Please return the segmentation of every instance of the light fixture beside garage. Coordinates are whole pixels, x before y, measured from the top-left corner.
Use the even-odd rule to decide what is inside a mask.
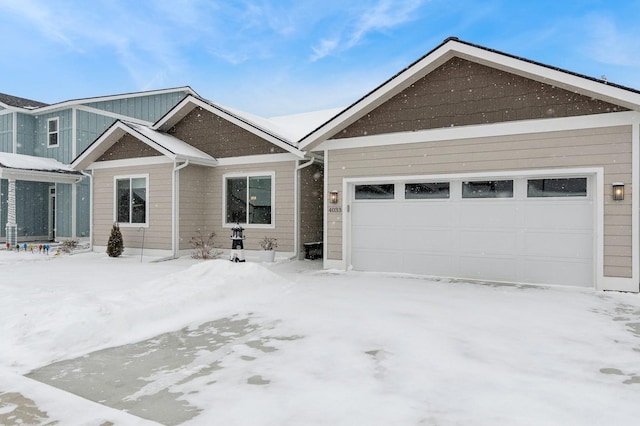
[[[337,204],[338,202],[338,191],[334,190],[335,191],[330,191],[329,196],[329,200],[331,204]]]
[[[613,200],[616,201],[620,201],[624,200],[624,183],[620,182],[615,182],[613,183],[612,184],[612,192]]]

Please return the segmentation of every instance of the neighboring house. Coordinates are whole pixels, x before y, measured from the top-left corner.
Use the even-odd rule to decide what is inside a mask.
[[[272,123],[212,103],[190,94],[150,127],[119,120],[74,160],[72,165],[78,170],[91,170],[94,203],[92,213],[94,249],[101,251],[105,248],[112,224],[118,221],[127,249],[175,257],[190,251],[190,238],[215,232],[218,247],[230,248],[231,227],[240,222],[245,229],[245,250],[259,250],[258,241],[266,236],[278,238],[278,251],[292,256],[299,253],[303,242],[321,239],[322,219],[322,180],[321,167],[313,157],[307,157],[288,139],[274,131]]]
[[[13,155],[19,155],[56,160],[55,166],[62,170],[81,152],[118,119],[125,119],[140,124],[152,124],[189,94],[196,94],[188,87],[73,100],[52,105],[0,93],[0,153],[8,153],[2,157],[12,164],[22,163],[19,158],[15,161],[9,159]],[[22,169],[18,175],[16,170],[0,165],[1,188],[0,211],[0,237],[7,237],[5,225],[8,221],[9,203],[9,184],[15,185],[15,206],[17,221],[17,240],[49,240],[58,237],[88,237],[90,232],[89,208],[90,204],[88,179],[75,184],[77,177],[71,179],[55,172],[47,177],[41,170]],[[45,166],[52,168],[52,163]]]
[[[400,272],[478,280],[586,286],[604,290],[638,291],[640,278],[639,203],[635,188],[639,188],[640,92],[534,62],[451,38],[299,141],[299,149],[323,155],[325,194],[338,198],[335,205],[325,200],[324,237],[324,267],[329,268]],[[624,199],[614,200],[613,189],[624,189]]]

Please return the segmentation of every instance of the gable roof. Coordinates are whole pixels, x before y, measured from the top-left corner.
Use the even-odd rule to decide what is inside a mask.
[[[168,112],[155,123],[151,128],[167,131],[174,126],[195,108],[200,107],[245,130],[301,158],[305,155],[298,149],[294,141],[282,135],[278,126],[266,119],[244,112],[220,105],[199,97],[189,95]]]
[[[533,61],[467,42],[451,37],[404,69],[305,136],[299,142],[299,149],[309,151],[342,130],[451,59],[457,57],[510,73],[551,85],[633,110],[640,110],[640,91]]]
[[[0,105],[7,107],[16,107],[26,109],[35,109],[41,107],[47,106],[48,104],[28,99],[10,95],[2,93],[0,93]]]
[[[217,160],[211,156],[179,139],[165,133],[160,132],[143,125],[118,120],[110,127],[84,151],[73,160],[71,167],[78,169],[84,169],[97,160],[112,146],[126,134],[129,134],[174,161],[188,161],[192,164],[208,166],[216,166]]]
[[[73,183],[82,179],[83,175],[71,167],[51,158],[36,157],[27,155],[0,152],[0,178],[5,179],[11,179],[31,181],[48,182]]]

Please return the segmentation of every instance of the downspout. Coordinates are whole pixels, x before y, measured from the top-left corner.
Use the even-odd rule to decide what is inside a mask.
[[[89,223],[90,223],[89,235],[90,243],[90,251],[93,252],[94,241],[93,240],[93,234],[94,228],[93,217],[94,197],[93,190],[94,192],[93,183],[93,175],[84,171],[80,171],[82,175],[88,177],[90,182],[90,212],[89,210],[90,219]]]
[[[315,163],[316,158],[313,155],[310,160],[306,163],[297,165],[294,174],[294,192],[296,195],[294,198],[294,208],[295,212],[294,219],[294,254],[291,260],[297,260],[299,253],[299,247],[300,231],[299,227],[300,219],[300,199],[301,195],[299,192],[299,182],[300,170],[312,165]]]
[[[173,258],[177,258],[179,250],[179,245],[177,240],[179,228],[179,176],[178,172],[189,165],[189,161],[187,158],[185,162],[178,166],[176,160],[174,160],[173,177],[173,209],[172,220],[173,224],[172,229],[172,254]]]

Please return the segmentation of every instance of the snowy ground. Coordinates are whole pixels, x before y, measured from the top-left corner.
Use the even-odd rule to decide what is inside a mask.
[[[640,408],[640,295],[602,292],[574,288],[529,287],[433,281],[417,277],[320,271],[318,262],[294,262],[233,264],[223,260],[200,262],[189,259],[158,263],[141,262],[138,257],[111,258],[93,253],[57,257],[0,251],[0,424],[121,425],[155,424],[226,425],[572,425],[637,424]],[[104,403],[99,404],[24,376],[69,382],[72,390]],[[192,414],[174,418],[162,417],[168,406],[173,413],[182,408]],[[148,421],[137,416],[148,412]]]

